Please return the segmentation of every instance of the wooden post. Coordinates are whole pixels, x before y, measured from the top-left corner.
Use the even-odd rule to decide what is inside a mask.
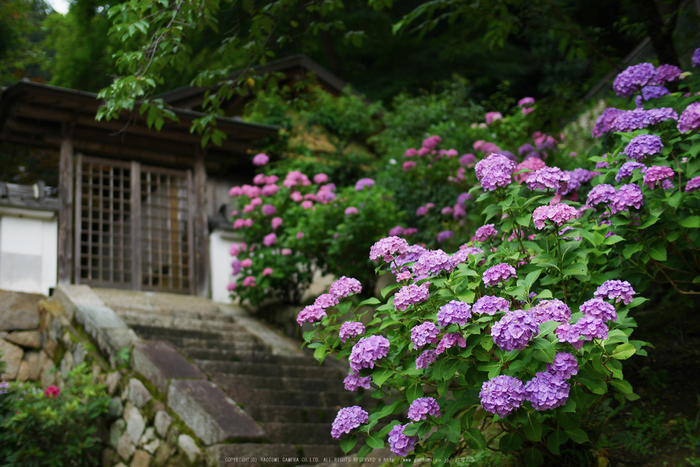
[[[130,224],[131,266],[132,290],[141,290],[143,281],[142,276],[142,246],[141,239],[142,233],[141,194],[141,186],[140,182],[141,176],[140,163],[132,160],[130,171]]]
[[[195,200],[193,225],[194,229],[196,295],[203,297],[210,297],[209,246],[206,200],[206,171],[204,163],[204,151],[197,147],[196,152],[196,161],[194,167],[194,198]]]
[[[64,131],[64,138],[60,147],[59,174],[59,201],[60,203],[58,217],[58,272],[57,276],[58,284],[70,284],[72,273],[73,243],[72,233],[73,229],[73,147],[71,135],[69,131]]]

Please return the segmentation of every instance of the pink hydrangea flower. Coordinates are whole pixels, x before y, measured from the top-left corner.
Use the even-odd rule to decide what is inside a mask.
[[[252,259],[248,258],[246,258],[240,262],[240,266],[243,268],[248,268],[252,266]]]
[[[316,184],[320,184],[327,183],[328,181],[328,177],[327,175],[323,173],[320,173],[314,176],[314,181]]]
[[[358,209],[355,207],[351,206],[347,208],[346,208],[344,212],[345,215],[355,215],[359,213]]]
[[[409,170],[417,165],[415,161],[407,161],[403,163],[403,169],[404,171],[408,171]]]
[[[277,237],[275,233],[271,233],[267,235],[266,235],[263,240],[263,244],[269,247],[273,245],[276,241]]]
[[[262,276],[264,277],[268,275],[272,275],[273,273],[273,269],[269,267],[265,267],[262,272]]]
[[[282,226],[283,221],[281,217],[274,217],[271,221],[271,225],[273,230],[276,230],[281,224]]]
[[[261,166],[265,165],[269,162],[269,158],[266,154],[262,153],[260,153],[253,157],[253,164],[257,166]]]
[[[288,248],[283,248],[281,251],[281,255],[284,256],[288,256],[292,254],[292,250]]]
[[[301,203],[302,208],[307,209],[309,209],[313,207],[313,202],[309,200],[306,200]]]
[[[256,285],[256,277],[254,276],[248,276],[243,280],[242,285],[245,287],[255,287]]]

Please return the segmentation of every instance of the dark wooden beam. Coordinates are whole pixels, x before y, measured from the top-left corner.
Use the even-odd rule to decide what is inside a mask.
[[[132,288],[135,290],[141,290],[142,286],[142,230],[141,205],[140,164],[132,160],[130,172],[131,177],[130,184],[130,218],[131,222],[132,276]]]
[[[195,204],[193,224],[194,230],[196,294],[202,297],[210,297],[210,274],[209,270],[210,266],[209,256],[207,215],[206,202],[206,171],[204,161],[204,152],[198,148],[196,152],[197,158],[194,167],[194,198]]]
[[[66,128],[64,132],[65,135],[60,145],[59,174],[59,198],[60,204],[58,220],[58,284],[70,284],[73,252],[72,231],[73,199],[73,145],[70,133],[70,129]]]

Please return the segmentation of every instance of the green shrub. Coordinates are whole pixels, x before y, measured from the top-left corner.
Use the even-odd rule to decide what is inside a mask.
[[[92,383],[92,376],[84,364],[71,371],[66,380],[63,390],[59,391],[56,386],[51,386],[44,391],[30,383],[11,383],[4,394],[0,394],[0,457],[2,466],[20,466],[24,467],[43,466],[87,466],[97,465],[101,444],[100,440],[96,435],[96,422],[99,417],[107,413],[109,400],[103,385]]]

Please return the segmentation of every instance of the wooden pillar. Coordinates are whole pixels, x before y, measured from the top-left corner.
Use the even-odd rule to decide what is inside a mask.
[[[196,295],[203,297],[210,297],[210,273],[209,244],[207,218],[206,193],[206,171],[204,163],[204,151],[198,147],[196,151],[196,161],[194,167],[194,202],[195,200],[193,225],[194,229],[195,265]]]
[[[58,272],[57,276],[58,284],[70,284],[72,273],[73,243],[72,239],[73,225],[73,149],[71,133],[68,131],[64,131],[64,137],[60,147],[59,172],[59,189],[58,236]]]

